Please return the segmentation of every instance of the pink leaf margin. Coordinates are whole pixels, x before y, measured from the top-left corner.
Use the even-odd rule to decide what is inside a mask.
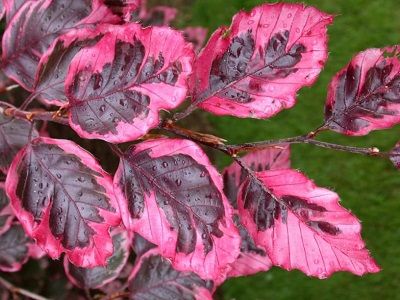
[[[318,187],[309,179],[298,171],[289,169],[287,170],[268,171],[257,173],[257,177],[277,196],[290,195],[306,199],[309,203],[324,207],[327,211],[324,216],[311,215],[311,220],[326,221],[337,227],[342,232],[337,236],[330,236],[312,229],[301,223],[299,217],[294,215],[291,211],[287,210],[288,214],[286,224],[283,224],[282,219],[275,220],[275,225],[265,231],[259,231],[248,210],[243,207],[243,198],[239,196],[239,209],[244,224],[256,242],[264,247],[273,264],[288,270],[298,269],[309,276],[315,276],[321,279],[326,278],[338,271],[347,271],[359,276],[369,273],[375,273],[381,270],[371,257],[361,237],[361,225],[358,219],[348,211],[339,205],[339,195],[327,189]]]
[[[250,29],[254,32],[261,32],[256,34],[255,47],[255,54],[258,53],[258,47],[266,42],[265,36],[271,37],[282,29],[287,29],[288,22],[296,23],[298,27],[292,24],[290,28],[292,31],[286,49],[298,42],[311,46],[311,50],[307,48],[306,58],[303,57],[296,67],[300,70],[284,79],[288,84],[273,80],[262,86],[272,95],[262,94],[258,95],[250,93],[256,99],[248,103],[236,103],[213,95],[199,104],[200,108],[219,116],[230,115],[242,118],[249,118],[265,119],[275,115],[283,109],[289,109],[295,105],[297,93],[300,88],[313,85],[326,62],[328,57],[327,47],[328,39],[326,26],[333,22],[333,16],[322,12],[313,7],[300,4],[278,3],[270,4],[266,3],[255,8],[248,12],[242,11],[234,16],[230,27],[221,27],[215,31],[202,51],[194,67],[196,76],[191,82],[191,89],[197,94],[207,89],[209,81],[208,77],[214,60],[217,56],[223,54],[228,49],[232,39],[241,33],[245,33]],[[273,19],[267,24],[261,25],[261,18],[269,18]],[[241,89],[248,88],[249,83],[245,82],[240,85]],[[301,82],[292,83],[297,77]]]
[[[239,254],[239,250],[240,238],[237,229],[233,223],[232,218],[233,211],[228,201],[223,193],[223,186],[222,177],[212,165],[207,156],[194,142],[187,140],[163,138],[165,139],[150,140],[141,143],[137,145],[135,151],[140,152],[151,148],[150,156],[154,158],[177,154],[184,154],[191,157],[206,168],[210,175],[213,182],[220,192],[222,196],[225,214],[224,223],[220,222],[219,227],[223,234],[222,238],[212,237],[214,242],[212,252],[205,254],[203,244],[201,238],[201,234],[197,234],[197,239],[195,251],[189,254],[180,253],[176,253],[177,235],[176,231],[171,230],[165,214],[158,206],[156,202],[154,192],[152,192],[150,196],[146,196],[145,207],[141,218],[133,220],[130,216],[126,199],[118,185],[121,180],[124,165],[120,164],[114,178],[114,189],[120,208],[122,219],[125,226],[130,230],[139,234],[152,243],[158,245],[159,251],[161,255],[171,261],[173,265],[177,270],[194,272],[204,279],[209,279],[214,280],[217,284],[221,283],[225,280],[230,268],[229,264],[233,262]]]
[[[103,170],[93,156],[74,143],[68,140],[59,140],[42,137],[32,141],[39,140],[44,143],[58,146],[66,152],[76,156],[81,160],[84,165],[88,166],[101,175],[96,178],[99,184],[104,187],[111,206],[116,209],[116,213],[107,212],[98,207],[100,216],[104,218],[104,224],[99,224],[88,222],[89,225],[95,232],[89,246],[82,248],[76,248],[72,250],[66,249],[62,246],[61,241],[56,239],[52,234],[49,234],[49,222],[51,203],[46,209],[42,220],[38,223],[34,221],[34,217],[22,207],[21,200],[17,196],[16,192],[19,174],[18,167],[24,157],[28,153],[29,144],[22,149],[16,156],[9,170],[6,181],[6,191],[11,201],[12,208],[27,234],[35,240],[37,244],[53,259],[58,259],[63,252],[73,264],[83,267],[93,267],[106,264],[107,258],[111,256],[113,252],[113,246],[109,231],[112,226],[116,226],[120,224],[120,217],[118,209],[118,205],[114,195],[111,177]]]
[[[110,133],[102,134],[86,132],[81,126],[73,122],[71,114],[69,114],[70,125],[77,133],[80,137],[90,139],[101,139],[113,143],[120,143],[134,140],[146,134],[149,130],[158,126],[159,122],[159,110],[169,110],[178,107],[185,99],[188,91],[187,84],[188,79],[192,72],[192,63],[194,59],[194,54],[192,45],[185,42],[181,33],[166,27],[148,27],[143,29],[139,24],[132,23],[121,26],[107,25],[105,36],[95,46],[82,49],[75,57],[71,63],[70,68],[65,83],[66,89],[73,84],[74,76],[84,67],[78,63],[87,56],[90,57],[93,53],[96,57],[101,48],[101,55],[92,68],[93,72],[100,72],[105,64],[112,63],[115,53],[114,45],[117,39],[125,42],[132,43],[134,37],[141,41],[146,49],[145,57],[153,56],[158,58],[161,44],[164,50],[170,52],[167,61],[175,60],[180,62],[182,67],[182,71],[175,85],[171,86],[161,83],[152,83],[133,85],[131,89],[147,95],[151,98],[151,102],[149,106],[149,115],[144,119],[135,119],[133,124],[119,122],[116,128],[117,134]],[[68,90],[66,91],[68,97]]]

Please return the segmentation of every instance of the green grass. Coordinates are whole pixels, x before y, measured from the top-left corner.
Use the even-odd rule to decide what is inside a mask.
[[[400,175],[388,161],[316,148],[309,145],[297,145],[292,148],[293,167],[302,170],[320,186],[329,187],[341,195],[342,205],[352,210],[363,222],[363,236],[374,257],[383,270],[379,274],[357,277],[350,274],[339,273],[326,280],[320,280],[309,278],[297,271],[287,272],[276,268],[268,272],[249,277],[229,280],[222,288],[226,299],[319,299],[400,299]],[[304,2],[337,16],[333,25],[329,27],[329,60],[319,79],[313,87],[301,90],[298,102],[294,109],[288,110],[269,120],[238,119],[229,117],[209,117],[219,135],[234,143],[292,136],[306,133],[322,123],[326,88],[331,77],[348,62],[353,55],[364,49],[400,43],[400,0],[312,0]],[[229,24],[232,16],[241,8],[247,9],[266,1],[248,0],[193,0],[193,6],[187,10],[185,23],[204,26],[213,30],[223,24]],[[399,125],[391,130],[372,133],[365,137],[357,138],[349,138],[333,133],[325,133],[320,136],[323,140],[346,144],[372,146],[377,146],[383,149],[390,149],[400,137]],[[221,155],[217,162],[222,167],[230,161]]]

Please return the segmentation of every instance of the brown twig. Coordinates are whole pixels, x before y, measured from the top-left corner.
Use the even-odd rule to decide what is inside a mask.
[[[50,121],[65,125],[68,125],[68,118],[63,114],[62,110],[54,111],[46,111],[38,110],[26,111],[13,107],[9,106],[7,107],[0,107],[0,112],[7,116],[21,118],[30,121],[38,120],[43,121]]]
[[[243,152],[259,150],[284,144],[309,144],[324,148],[353,153],[374,156],[387,156],[387,153],[381,152],[375,147],[366,148],[343,145],[316,140],[315,138],[320,131],[325,130],[323,126],[320,127],[316,130],[306,135],[274,140],[269,140],[240,144],[224,144],[225,140],[218,137],[203,134],[179,127],[171,121],[167,121],[162,124],[161,128],[177,135],[194,141],[229,154],[229,155],[234,156]]]
[[[13,294],[19,294],[27,297],[34,300],[48,300],[50,299],[41,296],[34,293],[21,288],[15,286],[11,283],[4,279],[5,278],[0,277],[0,285],[2,285],[2,286]]]

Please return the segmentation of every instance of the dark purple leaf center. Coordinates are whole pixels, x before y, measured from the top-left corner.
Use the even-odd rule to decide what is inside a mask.
[[[197,299],[196,294],[197,289],[202,288],[210,288],[210,282],[204,281],[197,274],[190,272],[179,272],[172,268],[170,262],[160,256],[153,255],[142,260],[140,267],[135,277],[131,280],[129,285],[130,295],[130,299],[153,299],[174,300],[178,299],[193,300]]]
[[[289,210],[303,223],[307,225],[311,228],[319,232],[323,232],[332,235],[336,235],[340,233],[340,229],[329,223],[322,221],[317,221],[311,220],[312,216],[321,215],[327,210],[325,208],[316,204],[308,202],[307,200],[296,196],[286,195],[279,197],[273,194],[273,191],[267,189],[259,180],[252,178],[247,181],[242,191],[242,197],[245,209],[249,210],[256,225],[259,231],[264,231],[275,225],[275,221],[279,219],[284,223],[287,223],[288,211]]]
[[[182,70],[178,63],[174,63],[163,70],[165,66],[164,56],[160,53],[158,58],[150,57],[145,58],[145,46],[138,40],[134,40],[133,44],[120,41],[116,43],[114,59],[112,63],[108,63],[104,65],[101,73],[94,73],[88,70],[82,70],[74,77],[74,81],[68,92],[70,96],[72,122],[81,126],[86,132],[102,134],[110,133],[117,134],[117,125],[121,122],[133,124],[136,119],[145,119],[148,115],[150,108],[150,97],[132,88],[144,83],[162,83],[173,85],[177,82],[178,77]]]
[[[395,75],[393,78],[388,78],[394,65],[382,61],[367,71],[365,81],[360,89],[361,75],[361,67],[350,64],[346,70],[339,75],[333,107],[329,105],[326,108],[326,123],[333,129],[343,129],[353,131],[357,131],[368,126],[370,122],[362,117],[368,117],[376,119],[381,119],[388,115],[395,115],[399,112],[389,109],[388,105],[395,103],[400,103],[400,74]]]
[[[121,185],[128,200],[130,213],[133,218],[141,218],[145,203],[145,196],[149,197],[154,192],[157,204],[163,209],[171,226],[178,234],[177,251],[187,253],[193,252],[196,245],[197,233],[201,234],[206,253],[212,250],[213,245],[212,236],[221,237],[222,233],[218,227],[218,223],[224,217],[224,209],[221,194],[213,182],[207,168],[199,164],[190,156],[179,154],[154,158],[150,157],[148,150],[137,153],[127,154],[123,161],[124,170]]]
[[[202,101],[212,96],[216,96],[239,103],[247,103],[253,101],[251,94],[260,92],[261,86],[258,82],[263,81],[267,82],[279,78],[285,78],[298,70],[294,66],[300,61],[305,50],[305,46],[301,44],[296,44],[286,50],[289,38],[289,31],[278,33],[271,37],[268,43],[262,48],[256,49],[253,33],[250,29],[247,33],[234,37],[228,49],[223,56],[216,58],[213,62],[209,79],[209,88],[199,96],[198,101]],[[239,87],[241,81],[248,77],[252,78],[248,87],[245,91]]]
[[[28,151],[18,169],[19,176],[16,194],[21,199],[23,208],[32,214],[36,222],[42,222],[45,210],[50,205],[50,217],[49,224],[51,232],[57,239],[61,239],[63,246],[68,249],[87,246],[94,231],[87,222],[100,223],[104,221],[99,212],[99,208],[110,211],[114,211],[110,204],[104,188],[98,183],[96,177],[101,175],[87,167],[77,156],[65,152],[57,146],[34,141],[29,147]]]

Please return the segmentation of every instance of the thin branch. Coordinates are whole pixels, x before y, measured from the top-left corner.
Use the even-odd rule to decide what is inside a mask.
[[[50,299],[41,296],[34,293],[21,288],[15,286],[11,283],[4,279],[5,278],[0,277],[0,285],[1,285],[12,293],[15,294],[19,294],[30,298],[36,300],[48,300]]]
[[[242,152],[259,150],[284,144],[309,144],[324,148],[353,153],[372,156],[380,156],[385,157],[389,154],[380,151],[378,148],[374,147],[364,148],[337,144],[316,140],[315,138],[318,133],[326,129],[322,125],[316,130],[306,135],[292,137],[283,139],[259,141],[258,142],[239,144],[225,144],[223,139],[210,135],[203,134],[180,127],[176,125],[171,121],[166,121],[161,126],[161,128],[177,135],[221,151],[234,157],[238,154]]]
[[[43,121],[50,121],[65,125],[68,125],[68,118],[64,116],[63,112],[61,110],[57,111],[44,111],[40,110],[26,111],[8,105],[8,108],[0,107],[0,112],[7,116],[21,118],[30,121],[38,120]]]

